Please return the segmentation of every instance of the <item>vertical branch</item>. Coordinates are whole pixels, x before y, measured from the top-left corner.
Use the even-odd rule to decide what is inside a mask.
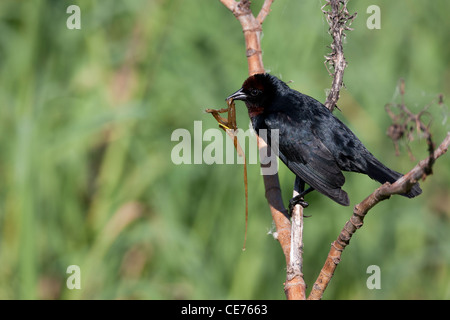
[[[332,51],[329,55],[325,56],[325,64],[329,73],[333,78],[332,85],[325,103],[324,104],[327,108],[333,111],[340,96],[340,90],[343,85],[343,79],[344,71],[347,65],[343,51],[343,41],[346,36],[344,32],[346,30],[352,30],[349,26],[357,14],[350,15],[346,7],[348,0],[326,0],[325,4],[322,8],[322,12],[327,15],[327,21],[330,27],[329,32],[333,39],[331,46]],[[331,6],[331,11],[323,10],[327,6]],[[334,73],[331,73],[328,67],[329,66],[334,69]]]
[[[272,175],[263,175],[265,190],[265,195],[269,205],[273,220],[277,230],[274,236],[279,242],[285,255],[288,272],[285,288],[286,298],[291,299],[304,298],[305,286],[302,277],[300,282],[298,276],[302,276],[301,271],[301,260],[291,261],[291,223],[286,215],[287,211],[283,203],[279,181],[278,174]],[[244,33],[249,75],[265,72],[262,57],[261,42],[262,24],[269,13],[273,0],[266,0],[256,18],[252,13],[249,0],[241,0],[237,2],[234,0],[220,0],[234,15],[240,23]],[[260,156],[269,155],[270,149],[266,143],[261,137],[257,138]],[[301,217],[303,208],[298,208]],[[299,245],[295,244],[292,247],[299,248]],[[266,162],[261,159],[261,163],[268,163]]]
[[[254,17],[250,8],[250,0],[242,0],[238,2],[234,0],[220,0],[234,15],[237,18],[241,25],[244,33],[246,49],[246,54],[249,71],[249,75],[265,72],[262,59],[262,52],[260,44],[262,28],[262,23],[270,10],[270,6],[274,0],[266,0],[263,6],[264,10],[260,14],[257,19]]]
[[[303,207],[296,204],[292,211],[291,224],[291,243],[289,264],[287,266],[287,281],[285,285],[285,292],[288,300],[306,300],[306,284],[303,277],[302,267],[303,265]],[[295,287],[302,288],[302,290],[290,290],[291,287]],[[296,190],[294,190],[293,197],[297,196],[300,193]]]

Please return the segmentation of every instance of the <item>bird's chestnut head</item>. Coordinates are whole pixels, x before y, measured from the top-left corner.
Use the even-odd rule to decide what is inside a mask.
[[[274,76],[267,73],[262,73],[253,75],[246,79],[243,84],[241,89],[240,89],[231,95],[226,99],[240,100],[244,101],[249,111],[257,108],[262,111],[266,108],[270,107],[272,101],[276,95],[282,92],[288,87],[285,83]]]
[[[255,74],[246,79],[243,84],[241,89],[240,89],[228,97],[227,99],[241,100],[248,103],[252,105],[256,105],[261,106],[270,92],[269,93],[271,87],[269,74]]]

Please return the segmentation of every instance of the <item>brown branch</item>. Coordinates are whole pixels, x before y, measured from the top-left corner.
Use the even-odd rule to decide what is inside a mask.
[[[432,163],[446,152],[450,144],[450,132],[448,132],[446,137],[438,148],[434,151],[432,155],[421,161],[409,172],[392,184],[386,183],[381,186],[377,189],[363,201],[355,206],[352,217],[347,222],[336,240],[331,244],[331,248],[325,263],[314,285],[308,298],[310,300],[316,300],[321,299],[324,291],[328,285],[341,258],[341,254],[349,243],[352,236],[363,225],[363,221],[368,211],[380,202],[395,194],[403,194],[408,192],[418,180],[425,179],[427,175],[431,173],[429,170],[429,164]]]
[[[265,195],[269,205],[273,220],[276,226],[276,232],[273,236],[279,241],[286,259],[287,270],[287,278],[285,284],[285,292],[287,299],[305,299],[305,285],[302,276],[300,264],[291,260],[291,248],[299,248],[298,241],[291,247],[291,224],[286,214],[287,211],[283,203],[279,181],[278,174],[272,175],[263,175],[265,190]],[[265,0],[260,12],[255,19],[250,8],[250,0],[242,0],[238,2],[232,0],[220,0],[234,15],[239,21],[243,29],[245,40],[249,75],[265,72],[262,59],[261,40],[262,24],[269,13],[273,0]],[[267,163],[262,157],[270,154],[270,149],[262,138],[257,138],[261,161],[261,166],[264,167],[263,163]],[[302,217],[303,208],[296,208]]]
[[[262,14],[260,22],[254,17],[250,8],[250,0],[242,0],[238,2],[231,0],[220,0],[235,16],[241,24],[245,36],[246,52],[249,70],[249,75],[265,72],[262,60],[262,53],[260,43],[262,29],[261,25],[266,15]],[[265,10],[268,11],[268,9],[265,2],[264,4]],[[271,1],[266,1],[267,2],[273,3]]]
[[[256,19],[259,24],[262,24],[267,16],[270,12],[270,8],[274,0],[265,0],[265,1]]]
[[[327,108],[333,111],[340,96],[340,90],[343,85],[343,79],[344,71],[347,65],[343,51],[343,41],[345,37],[344,30],[352,30],[349,26],[357,14],[350,15],[346,7],[348,0],[326,0],[325,4],[322,8],[323,13],[327,15],[327,21],[330,27],[329,32],[333,39],[331,46],[332,51],[329,55],[325,56],[325,65],[329,73],[333,78],[332,85],[325,103],[324,104]],[[323,10],[327,6],[331,6],[331,11]],[[328,65],[334,69],[334,73],[330,72]]]

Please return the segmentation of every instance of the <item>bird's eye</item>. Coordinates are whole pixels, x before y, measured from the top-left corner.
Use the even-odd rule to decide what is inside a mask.
[[[259,95],[260,91],[261,90],[256,89],[252,89],[250,92],[251,95],[255,97],[255,96]]]

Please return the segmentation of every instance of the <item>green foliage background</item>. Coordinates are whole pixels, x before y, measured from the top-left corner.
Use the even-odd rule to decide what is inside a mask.
[[[284,299],[285,263],[279,245],[270,234],[272,224],[257,163],[249,166],[249,223],[247,251],[241,251],[244,237],[244,199],[242,165],[173,165],[170,151],[178,143],[170,140],[173,130],[184,127],[193,134],[193,122],[201,119],[204,130],[217,127],[213,118],[202,111],[208,107],[223,108],[225,97],[239,88],[248,73],[242,31],[237,20],[218,0],[76,1],[81,9],[81,30],[68,30],[66,9],[74,1],[58,0],[2,1],[0,5],[0,299]],[[391,121],[383,109],[386,103],[399,103],[398,80],[406,79],[406,104],[416,113],[442,93],[448,99],[450,91],[450,37],[449,2],[445,0],[359,1],[349,2],[350,12],[359,12],[351,31],[347,32],[345,84],[336,114],[345,121],[376,156],[395,170],[406,172],[417,163],[409,159],[404,141],[401,145],[402,155],[396,158],[393,146],[385,133]],[[435,174],[422,183],[423,195],[412,200],[396,196],[373,209],[347,248],[324,299],[450,299],[450,236],[449,155],[445,155],[434,165]],[[321,7],[323,1],[284,1],[276,1],[264,24],[263,51],[264,65],[270,72],[292,82],[290,86],[323,101],[332,81],[323,64],[331,40]],[[304,232],[304,274],[310,288],[325,260],[330,245],[351,215],[351,207],[343,208],[317,193],[310,196]],[[358,174],[348,174],[345,188],[354,206],[376,188],[378,184]],[[433,104],[428,109],[433,116],[432,131],[438,144],[449,130],[448,110]],[[381,7],[381,30],[368,30],[366,8],[373,3]],[[66,285],[68,265],[81,267],[81,290],[69,290]],[[366,268],[377,264],[381,270],[381,290],[368,290]],[[280,164],[280,176],[285,203],[292,193],[293,175]],[[409,143],[418,161],[426,155],[425,141],[418,139]],[[244,105],[238,102],[238,125],[247,130],[248,118]],[[258,11],[263,1],[253,1]]]

